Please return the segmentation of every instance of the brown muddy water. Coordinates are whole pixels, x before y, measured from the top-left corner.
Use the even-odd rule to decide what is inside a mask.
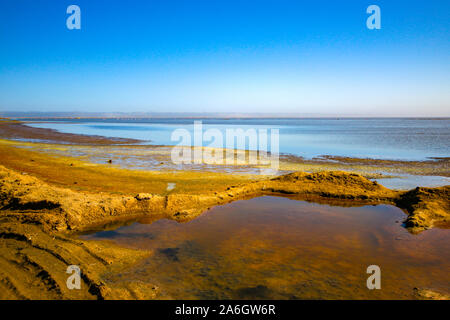
[[[154,252],[150,257],[120,275],[104,275],[107,282],[138,280],[158,285],[164,294],[159,298],[193,299],[414,299],[413,287],[426,288],[443,292],[450,292],[450,229],[432,229],[417,235],[410,234],[401,224],[406,215],[397,207],[386,205],[355,207],[337,207],[277,197],[262,197],[249,200],[244,200],[213,208],[191,222],[179,223],[167,219],[142,221],[110,231],[102,231],[81,237],[85,239],[109,240],[126,247],[145,249]],[[369,275],[365,272],[369,265],[378,265],[381,269],[381,290],[369,290],[365,284]]]

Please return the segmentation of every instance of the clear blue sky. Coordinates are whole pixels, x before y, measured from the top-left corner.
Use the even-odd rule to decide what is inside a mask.
[[[40,0],[1,0],[0,8],[0,111],[74,111],[225,112],[279,112],[368,115],[450,116],[450,1],[377,1],[319,1],[243,1],[226,0],[184,1]],[[81,7],[81,30],[67,30],[66,25],[66,7],[75,3]],[[372,3],[381,7],[382,30],[366,29],[366,9]]]

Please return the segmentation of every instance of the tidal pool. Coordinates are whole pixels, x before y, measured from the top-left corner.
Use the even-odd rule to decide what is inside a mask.
[[[450,229],[431,229],[416,235],[411,234],[400,225],[406,216],[398,207],[386,205],[355,207],[339,207],[294,200],[278,197],[261,197],[250,200],[244,200],[213,208],[190,222],[180,223],[165,219],[145,219],[130,225],[121,227],[113,231],[104,231],[82,236],[83,239],[110,240],[122,246],[150,250],[152,255],[125,272],[117,275],[105,275],[105,282],[116,282],[138,280],[157,284],[162,290],[161,298],[188,299],[414,299],[414,287],[425,288],[442,292],[450,292]],[[369,265],[378,265],[381,269],[381,290],[369,290],[365,284],[369,275],[366,271]]]

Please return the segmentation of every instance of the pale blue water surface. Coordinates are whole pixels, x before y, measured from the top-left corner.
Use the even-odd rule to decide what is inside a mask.
[[[405,160],[424,160],[431,157],[450,157],[450,119],[421,119],[399,118],[355,119],[195,119],[203,122],[203,131],[213,128],[218,129],[223,133],[225,139],[225,129],[279,129],[279,153],[287,153],[310,158],[323,155],[343,156],[365,158]],[[176,145],[180,141],[172,141],[171,136],[174,130],[182,128],[191,132],[193,145],[193,119],[48,119],[44,121],[27,123],[34,127],[55,129],[61,132],[112,137],[129,138],[142,140],[149,144],[162,145]],[[208,142],[204,142],[203,146],[208,146]]]

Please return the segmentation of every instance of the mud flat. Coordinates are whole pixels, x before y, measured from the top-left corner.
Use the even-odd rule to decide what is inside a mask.
[[[141,142],[138,140],[132,139],[114,138],[115,139],[99,136],[95,136],[61,133],[55,130],[40,128],[33,128],[22,123],[22,122],[0,118],[0,137],[7,139],[29,140],[34,141],[43,141],[64,144],[100,145],[131,144]]]
[[[63,156],[50,156],[44,153],[16,148],[13,142],[7,142],[0,145],[0,286],[0,299],[147,299],[158,298],[160,288],[152,284],[133,281],[124,281],[112,284],[104,283],[104,277],[127,269],[142,259],[151,255],[151,251],[127,249],[107,241],[85,241],[73,237],[80,232],[143,217],[152,218],[165,218],[181,222],[191,220],[210,208],[239,200],[244,200],[266,195],[287,196],[297,199],[344,206],[358,206],[372,204],[391,204],[403,209],[407,215],[403,225],[412,233],[418,233],[436,226],[448,228],[450,220],[450,186],[435,188],[417,188],[407,191],[391,190],[358,174],[339,171],[325,171],[312,173],[296,172],[276,177],[227,174],[208,172],[149,172],[128,170],[95,164]],[[66,267],[73,264],[83,269],[83,290],[68,290],[66,286]],[[168,183],[177,183],[173,190],[167,189]],[[419,289],[423,297],[431,296],[424,291]]]

